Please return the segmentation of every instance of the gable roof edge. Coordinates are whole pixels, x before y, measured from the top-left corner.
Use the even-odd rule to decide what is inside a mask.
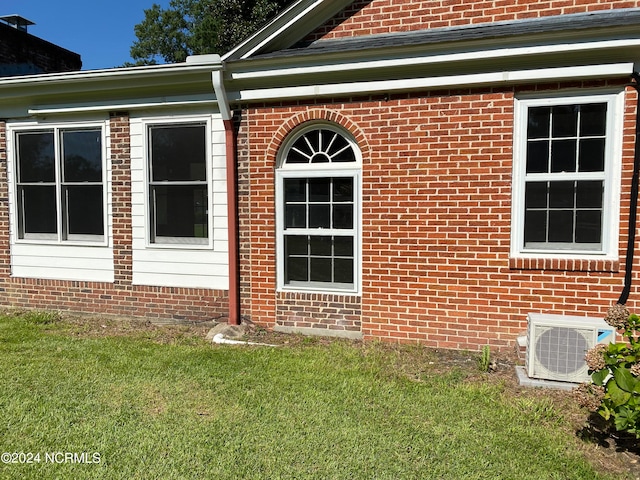
[[[223,61],[245,59],[257,54],[287,48],[291,46],[328,20],[353,2],[353,0],[297,0],[259,30],[221,57]]]

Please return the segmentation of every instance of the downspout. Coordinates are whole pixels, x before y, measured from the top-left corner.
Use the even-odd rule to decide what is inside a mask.
[[[638,192],[640,184],[640,74],[633,72],[632,77],[635,82],[629,85],[635,89],[638,94],[636,108],[636,120],[635,143],[634,164],[631,188],[627,251],[626,254],[624,287],[617,303],[624,305],[628,299],[631,287],[634,258],[634,253],[637,223]]]
[[[229,304],[228,325],[240,325],[239,268],[238,221],[237,186],[236,139],[233,118],[233,113],[230,108],[224,84],[223,73],[223,65],[220,57],[216,55],[221,67],[212,72],[212,82],[225,130],[227,201],[228,231],[229,296]]]

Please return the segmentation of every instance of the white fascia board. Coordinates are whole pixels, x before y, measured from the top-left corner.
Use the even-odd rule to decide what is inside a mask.
[[[489,60],[494,59],[514,58],[521,59],[528,56],[554,54],[561,53],[569,55],[595,51],[604,51],[632,47],[640,47],[640,38],[635,39],[613,40],[567,44],[545,45],[497,49],[437,55],[420,56],[340,63],[329,63],[306,66],[275,68],[266,70],[238,71],[229,73],[230,79],[239,81],[246,80],[302,75],[328,74],[337,72],[371,70],[375,70],[408,66],[416,66],[476,60],[480,58]],[[233,69],[233,63],[229,66]]]
[[[249,90],[234,92],[229,92],[229,99],[236,102],[266,101],[281,99],[287,99],[310,98],[322,96],[341,96],[353,94],[369,94],[450,87],[509,84],[552,80],[556,81],[569,80],[599,79],[629,75],[633,72],[634,63],[616,63],[579,66],[521,70],[446,76],[412,78],[364,82],[357,82],[291,87],[285,87]]]
[[[302,0],[298,0],[258,31],[227,53],[222,56],[223,62],[237,54],[243,59],[249,57],[256,51],[271,41],[280,34],[293,26],[298,20],[306,15],[324,1],[322,0],[315,0],[305,7],[304,4],[310,2]]]
[[[271,44],[276,49],[285,48],[302,38],[350,4],[354,0],[298,0],[283,11],[270,22],[237,46],[222,56],[223,61],[234,59],[247,59],[253,55]]]

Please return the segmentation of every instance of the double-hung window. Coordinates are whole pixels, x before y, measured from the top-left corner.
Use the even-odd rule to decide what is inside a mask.
[[[208,245],[210,236],[209,201],[207,130],[207,122],[196,122],[192,123],[148,125],[149,196],[150,242],[157,244],[181,244]]]
[[[104,241],[105,221],[103,127],[62,127],[17,131],[15,135],[15,160],[17,231],[19,238],[58,241]]]
[[[322,291],[356,291],[358,287],[359,249],[359,199],[360,155],[355,143],[346,133],[332,125],[318,124],[296,131],[285,143],[280,153],[280,163],[277,174],[278,275],[280,288]]]
[[[512,255],[538,254],[577,255],[615,255],[617,230],[619,166],[620,99],[621,95],[594,95],[577,97],[519,100],[516,109],[516,135],[514,173],[514,195]]]

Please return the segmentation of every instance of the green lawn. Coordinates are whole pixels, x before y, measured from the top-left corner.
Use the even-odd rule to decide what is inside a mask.
[[[544,395],[515,390],[500,380],[479,374],[475,365],[442,370],[435,356],[420,348],[305,341],[275,348],[215,346],[187,335],[162,342],[161,333],[91,334],[91,328],[40,314],[0,316],[0,451],[32,453],[34,464],[0,463],[1,479],[148,479],[273,479],[282,478],[355,479],[584,479],[612,478],[596,473],[587,461],[584,447],[565,415]],[[95,463],[63,461],[65,452],[76,453],[76,459]]]

